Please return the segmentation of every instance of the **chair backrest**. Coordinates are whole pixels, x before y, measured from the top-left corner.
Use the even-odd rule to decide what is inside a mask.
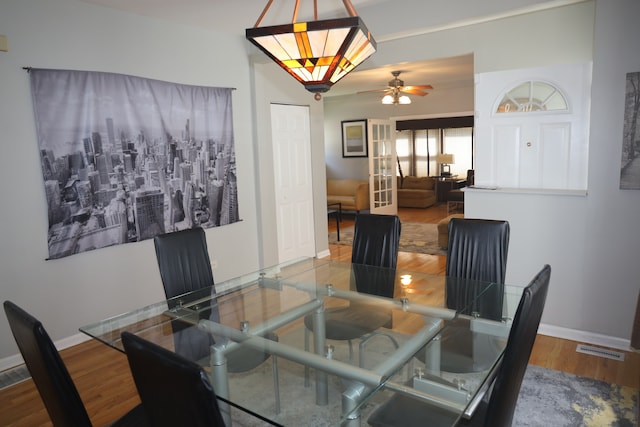
[[[40,321],[15,304],[9,301],[4,301],[4,308],[11,329],[19,349],[41,397],[54,426],[91,426],[91,422],[83,403],[72,379],[66,367],[48,334]]]
[[[470,169],[467,171],[466,186],[473,186],[475,181],[475,173],[473,169]]]
[[[510,227],[507,221],[461,218],[451,218],[448,227],[448,252],[446,264],[446,275],[453,277],[504,283],[510,234]]]
[[[504,287],[510,231],[509,223],[505,221],[462,218],[452,218],[449,223],[448,234],[448,251],[446,263],[447,289],[447,304],[449,308],[461,310],[465,308],[478,314],[484,318],[498,320],[502,318]],[[465,286],[461,286],[456,282],[455,278],[492,282],[498,285],[491,289],[492,296],[486,295],[475,303],[473,307],[468,307],[469,302],[477,296]]]
[[[154,244],[162,282],[167,299],[191,292],[190,299],[196,300],[200,298],[215,295],[214,280],[204,230],[199,227],[155,236]],[[210,347],[215,341],[211,335],[193,326],[180,321],[171,322],[174,335],[175,351],[189,360],[195,361],[208,356]],[[219,321],[219,314],[216,306],[211,311],[205,310],[199,312],[199,317],[215,321]],[[171,308],[179,302],[172,301],[167,305]],[[182,299],[182,303],[190,302]],[[203,292],[193,292],[199,290]]]
[[[225,426],[222,417],[215,394],[206,374],[200,366],[170,351],[125,331],[122,335],[122,340],[136,386],[141,399],[143,408],[149,420],[149,425],[160,427],[167,426]]]
[[[355,218],[354,235],[352,247],[352,257],[351,262],[355,264],[363,264],[378,267],[396,268],[397,263],[398,249],[401,231],[401,223],[399,217],[395,215],[358,214]]]
[[[200,227],[159,235],[154,238],[154,244],[161,277],[167,299],[172,297],[203,288],[213,286],[214,282],[204,230]]]
[[[541,270],[524,290],[513,321],[501,366],[497,374],[489,400],[484,425],[489,426],[511,426],[519,392],[535,340],[546,300],[549,285],[551,269],[549,265],[545,265]]]

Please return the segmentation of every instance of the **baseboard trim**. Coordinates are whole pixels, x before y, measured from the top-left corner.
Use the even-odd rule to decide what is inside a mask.
[[[59,351],[63,350],[89,340],[91,338],[85,334],[79,333],[68,337],[54,342],[55,348]],[[5,358],[0,359],[0,372],[13,368],[20,365],[24,363],[22,356],[19,353]]]
[[[570,340],[582,343],[591,344],[626,351],[633,351],[630,345],[630,340],[589,332],[560,327],[541,323],[538,330],[539,334]]]
[[[317,253],[316,258],[320,259],[331,256],[329,248],[325,250]]]

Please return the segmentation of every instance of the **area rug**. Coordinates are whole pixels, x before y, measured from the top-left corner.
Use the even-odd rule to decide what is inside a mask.
[[[437,224],[403,222],[401,229],[401,237],[399,247],[399,251],[420,253],[432,255],[446,256],[446,251],[441,249],[438,245]],[[329,233],[329,243],[332,244],[346,245],[351,246],[353,241],[353,225],[344,229],[340,228],[340,241],[338,241],[336,232]]]
[[[521,388],[512,426],[520,427],[636,427],[638,422],[638,412],[639,390],[607,383],[529,364]],[[286,426],[311,426],[315,427],[336,425],[336,414],[341,414],[341,394],[345,386],[340,379],[329,375],[329,401],[327,406],[315,406],[315,386],[304,387],[302,366],[280,357],[278,363],[282,413],[275,420]],[[271,383],[265,388],[255,386],[258,378],[271,380],[271,366],[270,362],[236,378],[234,382],[250,400],[268,408],[274,405]],[[234,426],[253,427],[269,425],[252,417],[233,411]],[[366,419],[382,402],[375,398],[363,406],[361,416],[361,425],[366,426]],[[334,346],[334,357],[339,360],[348,357],[348,347],[339,342],[331,341]],[[393,346],[378,346],[384,355],[394,351]],[[287,342],[290,338],[301,334],[297,331],[282,337],[282,342]],[[367,358],[367,365],[373,362]]]
[[[565,426],[606,427],[636,427],[638,423],[638,406],[639,390],[623,386],[609,384],[604,382],[531,365],[527,369],[516,408],[513,425],[527,427],[548,426],[561,427]]]

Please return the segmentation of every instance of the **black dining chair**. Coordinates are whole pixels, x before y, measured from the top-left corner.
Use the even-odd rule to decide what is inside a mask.
[[[194,427],[224,427],[224,421],[213,389],[206,373],[198,364],[168,350],[128,332],[123,332],[121,337],[135,383],[142,402],[142,406],[152,426],[159,427],[189,426]]]
[[[168,299],[194,291],[206,292],[208,296],[215,298],[214,279],[204,230],[200,227],[159,235],[154,238],[154,244],[161,277],[166,297]],[[211,345],[215,344],[215,338],[207,332],[179,320],[173,320],[172,324],[175,349],[177,353],[193,361],[202,360],[201,364],[207,363]],[[240,345],[237,349],[227,354],[227,371],[231,373],[245,372],[255,368],[270,358],[271,354],[249,347]],[[277,358],[273,355],[273,370],[276,406],[276,414],[280,409]],[[215,322],[220,320],[217,305],[212,305],[211,310],[201,310],[199,315]],[[278,342],[278,336],[270,331],[264,337]],[[195,292],[194,298],[206,296]],[[182,304],[190,302],[185,300]]]
[[[504,353],[492,385],[470,418],[463,418],[458,421],[458,426],[489,427],[511,427],[519,393],[537,333],[546,300],[549,286],[551,270],[550,265],[545,265],[523,291],[510,331]],[[384,427],[397,426],[408,427],[429,425],[433,427],[454,425],[458,418],[457,414],[405,395],[396,393],[372,413],[366,422],[373,427]]]
[[[357,214],[355,218],[352,251],[352,278],[350,288],[356,292],[392,298],[394,293],[395,273],[401,229],[401,221],[396,215]],[[376,331],[384,326],[391,326],[391,311],[381,310],[365,303],[351,303],[346,307],[333,307],[325,310],[325,327],[326,339],[333,340],[348,341],[349,345],[350,357],[353,357],[352,340],[360,339],[360,366],[363,364],[362,351],[368,340],[377,335]],[[309,350],[309,331],[313,332],[313,314],[305,316],[305,348]],[[384,269],[378,269],[374,267],[384,267]]]
[[[446,263],[446,306],[469,316],[498,321],[503,321],[504,281],[505,277],[510,234],[510,227],[508,221],[482,219],[452,218],[448,227],[448,251]],[[445,371],[463,373],[483,371],[489,368],[500,346],[496,342],[497,338],[487,334],[471,332],[468,326],[469,319],[460,317],[454,321],[441,336],[441,359],[440,368]],[[495,282],[488,295],[480,299],[476,299],[477,294],[485,289],[482,282]],[[422,351],[417,354],[419,359],[424,362],[426,354]]]
[[[31,376],[42,399],[53,425],[57,427],[90,427],[92,423],[72,378],[50,337],[41,322],[16,304],[10,301],[4,301],[4,309],[13,335]],[[138,405],[111,425],[115,427],[144,426],[148,425],[147,419],[141,406]]]

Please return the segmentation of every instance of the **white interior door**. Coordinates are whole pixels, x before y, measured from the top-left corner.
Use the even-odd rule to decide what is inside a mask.
[[[376,214],[386,214],[393,215],[397,214],[397,186],[396,169],[395,122],[388,120],[368,119],[367,137],[369,160],[370,204],[370,212]]]
[[[276,206],[276,214],[279,263],[285,262],[303,256],[315,256],[315,241],[313,216],[312,181],[310,142],[309,110],[308,106],[300,106],[276,104],[271,104],[272,137]]]

